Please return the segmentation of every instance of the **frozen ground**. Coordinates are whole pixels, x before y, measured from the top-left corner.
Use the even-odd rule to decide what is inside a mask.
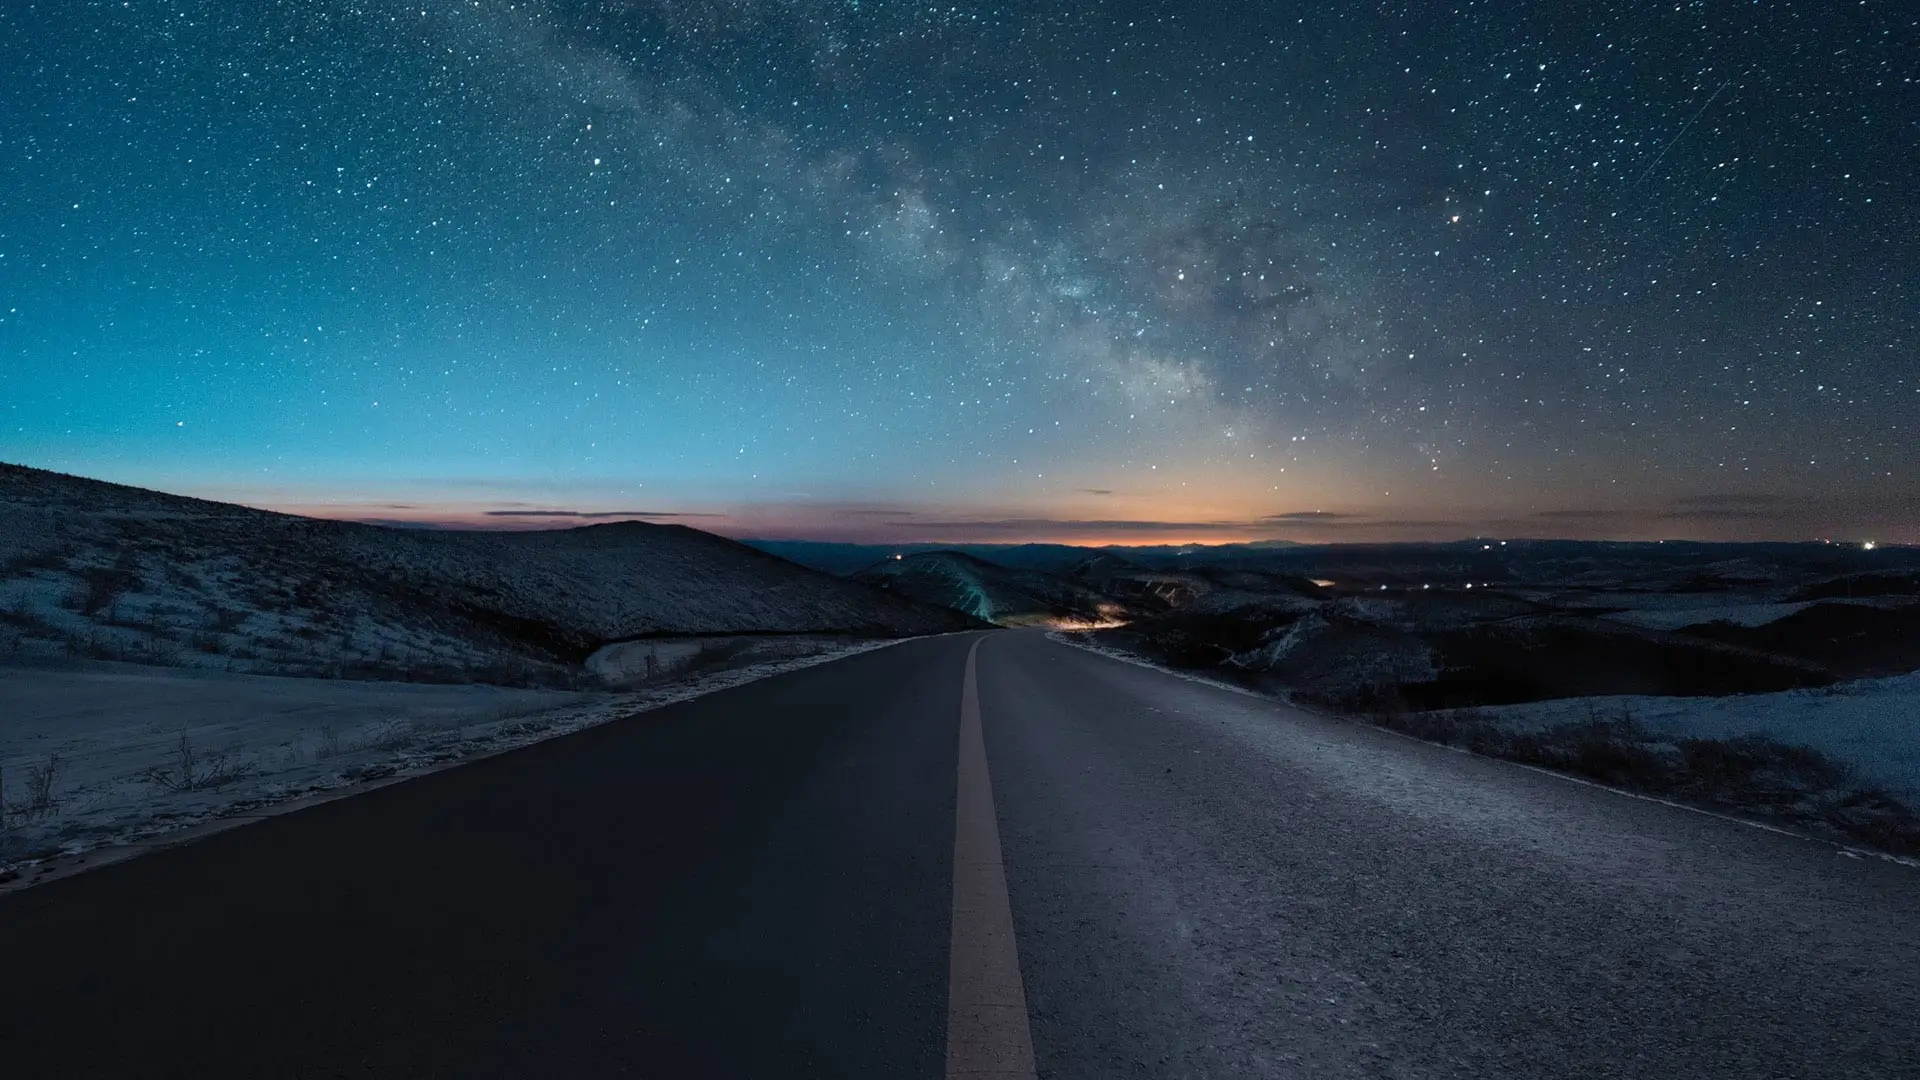
[[[1844,681],[1825,687],[1769,693],[1711,696],[1617,695],[1569,697],[1512,705],[1437,711],[1429,715],[1490,723],[1510,732],[1541,732],[1599,721],[1630,721],[1657,738],[1733,739],[1758,735],[1789,746],[1809,747],[1848,768],[1864,786],[1875,787],[1909,804],[1920,804],[1920,671],[1898,676]],[[1128,650],[1098,643],[1090,634],[1056,634],[1055,640],[1212,682],[1195,673],[1161,665]],[[1340,662],[1363,673],[1381,664],[1381,656],[1370,652],[1363,659],[1349,655]],[[1284,655],[1291,635],[1278,639],[1269,649]]]
[[[0,771],[5,829],[0,832],[0,879],[19,864],[133,841],[279,801],[375,779],[418,773],[459,759],[520,746],[740,683],[881,646],[885,641],[814,637],[707,649],[707,662],[678,676],[660,672],[646,687],[624,691],[579,692],[275,677],[101,662],[0,666]]]
[[[1524,704],[1430,711],[1394,709],[1356,712],[1361,719],[1426,740],[1596,780],[1600,783],[1814,831],[1897,857],[1920,856],[1920,820],[1909,807],[1920,805],[1920,672],[1774,693],[1712,696],[1613,695],[1559,698]],[[1222,684],[1189,670],[1167,667],[1131,650],[1099,642],[1090,634],[1056,634],[1054,639],[1214,685]],[[1239,692],[1294,697],[1282,687],[1270,685],[1257,689],[1228,685]]]
[[[1513,731],[1538,731],[1597,719],[1611,721],[1628,718],[1658,736],[1724,739],[1758,734],[1784,744],[1810,747],[1851,768],[1861,780],[1911,804],[1920,803],[1920,672],[1894,677],[1848,681],[1826,688],[1721,697],[1618,696],[1564,699],[1475,710],[1476,715]]]

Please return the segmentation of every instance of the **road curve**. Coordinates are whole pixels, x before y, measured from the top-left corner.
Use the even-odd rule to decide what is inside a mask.
[[[1016,632],[925,639],[767,680],[0,898],[0,1065],[9,1077],[948,1076],[949,987],[957,957],[987,955],[963,910],[1011,911],[1002,981],[1017,970],[1039,1077],[1920,1077],[1920,871],[1299,712]],[[968,651],[978,642],[974,690],[986,768],[963,784],[961,721]],[[955,872],[957,810],[964,850],[986,851],[980,823],[997,824],[999,878]],[[987,791],[995,814],[965,816],[964,790]]]

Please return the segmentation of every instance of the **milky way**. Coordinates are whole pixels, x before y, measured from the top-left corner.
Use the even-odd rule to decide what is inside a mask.
[[[0,9],[0,458],[243,501],[374,519],[574,525],[585,514],[687,515],[734,534],[965,539],[1408,538],[1471,535],[1920,538],[1920,14],[1904,4],[960,4],[848,2],[62,2]]]

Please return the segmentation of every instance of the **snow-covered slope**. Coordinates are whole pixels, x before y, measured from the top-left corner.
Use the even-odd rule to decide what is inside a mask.
[[[806,569],[717,536],[678,526],[620,523],[560,531],[521,533],[406,530],[294,517],[0,464],[0,653],[82,656],[266,673],[514,683],[568,681],[588,654],[608,642],[659,634],[824,632],[887,636],[948,631],[978,625],[959,615]]]
[[[1783,744],[1808,746],[1856,771],[1862,780],[1912,804],[1920,804],[1920,673],[1850,681],[1823,688],[1791,690],[1777,693],[1715,697],[1612,696],[1601,698],[1570,698],[1477,710],[1477,718],[1517,731],[1540,731],[1599,718],[1625,717],[1659,737],[1733,740],[1757,735]]]
[[[886,645],[887,641],[835,636],[786,635],[745,643],[735,638],[726,653],[617,692],[278,677],[88,661],[0,662],[0,892],[19,885],[27,865],[53,856],[124,844],[225,818],[234,822],[271,811],[272,805],[320,793],[347,794],[394,776],[405,777],[554,737],[731,686]]]

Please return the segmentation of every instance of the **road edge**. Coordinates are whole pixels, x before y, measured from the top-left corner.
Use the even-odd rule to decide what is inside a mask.
[[[0,900],[16,893],[154,853],[192,844],[223,832],[406,783],[580,733],[615,722],[767,679],[913,642],[976,632],[956,631],[937,634],[906,637],[827,655],[808,657],[750,679],[698,688],[687,694],[625,710],[613,710],[605,719],[528,742],[495,747],[395,775],[371,778],[281,800],[205,820],[186,827],[155,833],[127,843],[107,845],[20,865],[14,878],[0,882]]]
[[[1793,839],[1816,843],[1833,848],[1837,855],[1858,860],[1873,859],[1920,870],[1920,859],[1850,844],[1830,837],[1743,817],[1611,785],[1532,764],[1476,752],[1468,748],[1433,741],[1380,724],[1298,703],[1285,696],[1270,694],[1162,666],[1146,659],[1108,646],[1072,640],[1065,632],[1048,632],[1047,640],[1115,661],[1294,710],[1337,723],[1351,724],[1424,745],[1519,769],[1574,784]]]

